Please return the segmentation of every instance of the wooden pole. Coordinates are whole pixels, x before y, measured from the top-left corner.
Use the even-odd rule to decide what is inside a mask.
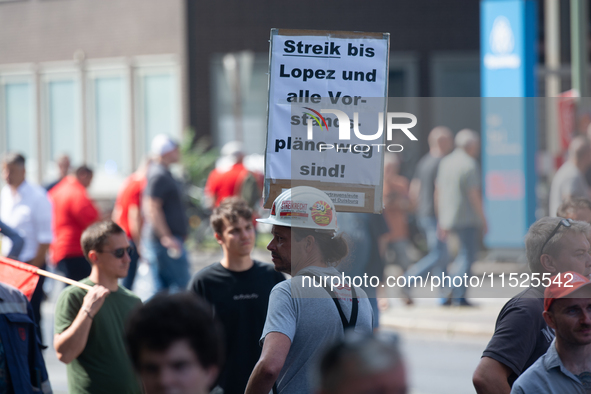
[[[66,277],[55,274],[41,269],[37,269],[36,272],[37,274],[57,280],[86,290],[89,290],[93,287],[73,280]]]

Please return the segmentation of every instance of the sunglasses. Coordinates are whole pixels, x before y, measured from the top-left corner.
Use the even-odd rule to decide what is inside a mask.
[[[117,258],[123,258],[126,252],[130,257],[133,251],[133,247],[129,246],[130,247],[123,248],[119,248],[112,251],[107,251],[97,252],[100,253],[109,253],[116,257]]]
[[[541,254],[543,254],[544,247],[545,247],[550,240],[558,231],[561,226],[563,226],[570,229],[572,220],[570,219],[563,219],[559,221],[559,222],[552,232],[550,234],[544,243],[541,249]]]

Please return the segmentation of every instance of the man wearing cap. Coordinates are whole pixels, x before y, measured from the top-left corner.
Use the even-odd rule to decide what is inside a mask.
[[[558,218],[544,217],[535,222],[529,229],[525,239],[526,254],[532,279],[530,287],[517,295],[507,302],[498,316],[493,337],[489,343],[473,376],[473,383],[478,393],[509,393],[515,380],[545,353],[553,340],[554,334],[542,316],[544,309],[544,290],[551,276],[569,271],[573,271],[587,277],[591,274],[591,257],[589,253],[590,245],[586,237],[591,230],[589,223]]]
[[[556,337],[545,354],[541,357],[524,373],[516,381],[511,392],[516,394],[537,393],[579,393],[583,394],[591,392],[591,286],[589,279],[575,272],[570,271],[553,277],[551,284],[545,291],[543,319],[555,331]]]
[[[272,389],[280,393],[311,393],[308,373],[317,364],[324,347],[343,337],[346,328],[362,334],[372,333],[372,310],[366,295],[361,289],[351,287],[350,283],[336,283],[341,276],[334,266],[348,254],[348,247],[342,235],[335,236],[336,227],[336,214],[333,203],[325,193],[310,187],[296,187],[284,192],[275,199],[269,218],[256,220],[273,225],[272,232],[273,238],[267,247],[271,254],[275,270],[289,274],[293,277],[276,285],[271,292],[266,320],[261,339],[263,348],[261,356],[250,377],[246,390],[247,394],[268,394]]]
[[[169,170],[170,165],[179,161],[180,156],[178,144],[165,134],[159,134],[153,138],[151,149],[155,157],[154,162],[148,170],[147,183],[144,193],[144,203],[146,210],[147,232],[143,243],[146,257],[150,264],[154,279],[156,291],[171,289],[185,289],[189,280],[189,270],[187,258],[183,243],[187,233],[187,221],[181,187],[173,177]]]

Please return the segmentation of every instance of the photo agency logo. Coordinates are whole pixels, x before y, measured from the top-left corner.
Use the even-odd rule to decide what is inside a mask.
[[[307,125],[307,140],[310,141],[314,139],[314,127],[318,127],[323,131],[328,132],[330,127],[338,128],[338,140],[346,143],[319,143],[317,147],[319,151],[324,151],[333,149],[337,151],[347,150],[359,153],[369,152],[374,146],[379,153],[382,149],[393,153],[403,151],[403,145],[392,143],[373,143],[347,144],[346,142],[351,140],[351,128],[356,137],[360,140],[365,141],[379,141],[383,139],[384,127],[384,112],[377,112],[378,128],[376,132],[372,134],[365,134],[360,131],[359,112],[353,112],[353,121],[344,111],[333,109],[321,109],[319,111],[309,107],[303,107],[304,111],[301,116],[295,115],[291,116],[291,123],[293,126],[302,125]],[[386,118],[386,137],[387,141],[392,141],[394,131],[399,130],[403,132],[406,137],[412,141],[417,141],[416,136],[409,130],[417,125],[417,119],[415,115],[405,112],[388,112]],[[322,114],[331,114],[336,116],[336,118],[325,116]]]

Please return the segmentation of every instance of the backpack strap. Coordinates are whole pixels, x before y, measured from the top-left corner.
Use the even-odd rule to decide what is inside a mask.
[[[339,314],[343,326],[343,330],[355,327],[358,315],[358,302],[357,297],[354,286],[351,287],[352,303],[351,317],[348,321],[345,316],[341,306],[335,293],[327,287],[323,285],[323,287],[329,294],[334,302]],[[317,279],[321,285],[322,283],[322,278],[318,276],[314,275],[313,278]]]

